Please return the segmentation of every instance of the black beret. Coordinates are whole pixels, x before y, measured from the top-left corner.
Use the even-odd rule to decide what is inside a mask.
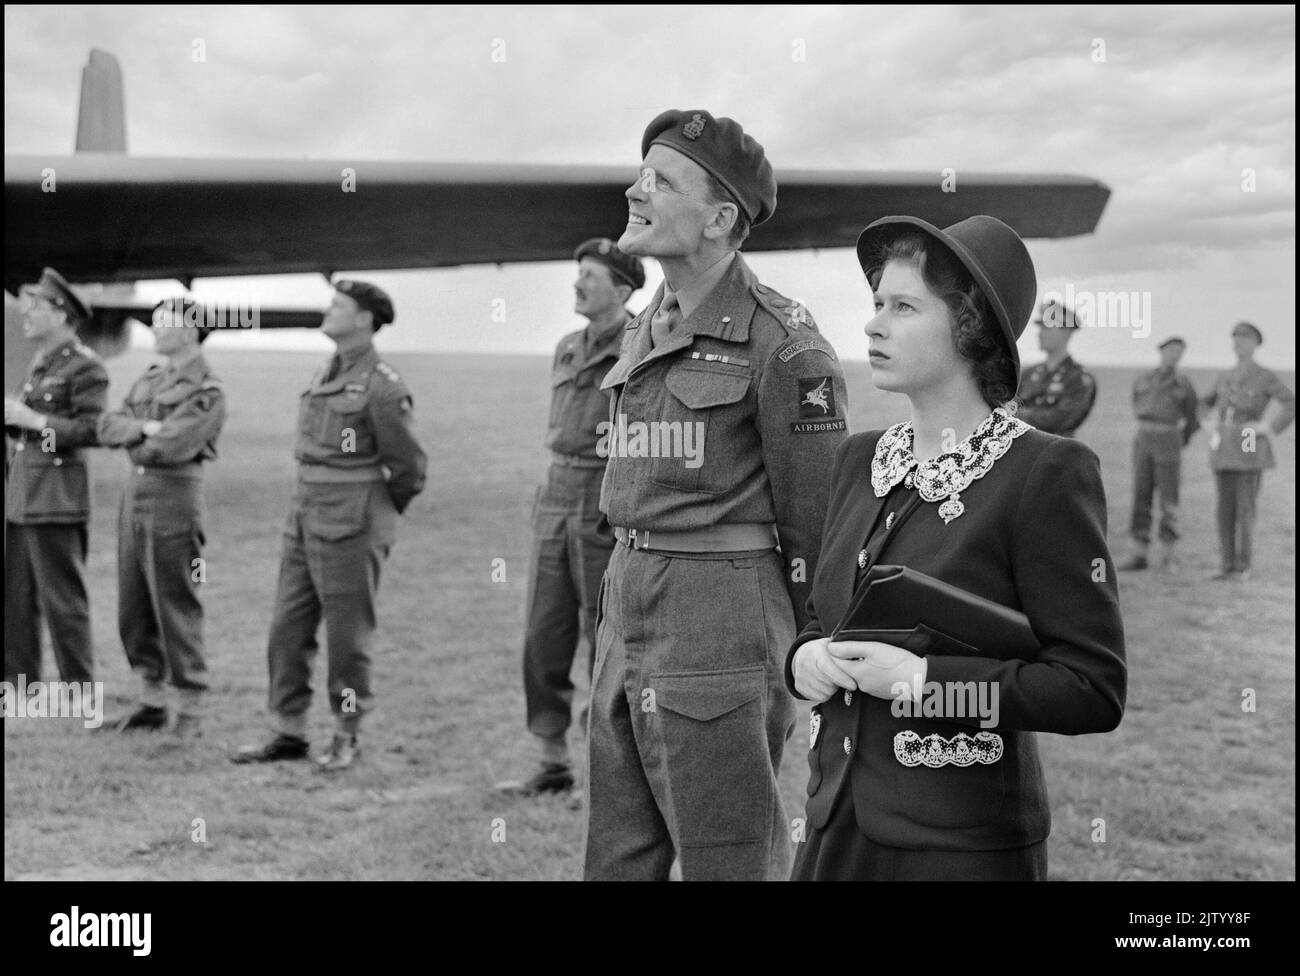
[[[90,318],[90,310],[76,295],[63,277],[54,269],[45,267],[38,283],[26,289],[29,293],[41,296],[66,313],[70,321],[77,322]]]
[[[1158,344],[1158,348],[1162,349],[1172,344],[1176,344],[1186,348],[1187,343],[1183,338],[1176,336],[1172,336]]]
[[[621,251],[612,240],[605,238],[593,238],[581,244],[574,252],[574,260],[579,261],[585,257],[590,257],[606,265],[615,277],[637,290],[645,285],[645,272],[642,262],[637,258]]]
[[[395,317],[394,307],[390,295],[371,283],[352,280],[341,280],[334,283],[334,289],[354,300],[362,310],[371,312],[376,326],[381,326],[393,322]]]
[[[669,110],[656,117],[645,130],[641,146],[643,159],[652,145],[664,145],[690,158],[717,179],[735,199],[753,225],[761,224],[773,214],[777,200],[777,185],[772,168],[761,145],[745,133],[738,123],[728,118],[715,118],[705,110]]]
[[[1043,302],[1040,309],[1041,319],[1037,324],[1048,327],[1061,328],[1072,330],[1079,328],[1080,324],[1074,310],[1056,300],[1048,300]]]
[[[1251,323],[1246,321],[1241,321],[1234,326],[1233,331],[1234,335],[1240,332],[1244,332],[1252,336],[1255,340],[1257,344],[1262,344],[1263,339],[1262,334],[1258,328]]]
[[[223,316],[216,310],[191,297],[180,296],[161,299],[155,307],[154,311],[166,311],[181,317],[182,326],[192,326],[199,330],[198,340],[202,342],[218,329]]]

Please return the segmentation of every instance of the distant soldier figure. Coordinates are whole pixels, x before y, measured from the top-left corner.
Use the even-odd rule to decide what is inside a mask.
[[[36,285],[22,288],[24,334],[39,347],[19,396],[5,398],[6,458],[5,620],[5,680],[14,681],[23,674],[29,684],[41,678],[41,616],[49,627],[54,656],[61,679],[70,682],[93,681],[93,647],[84,574],[90,509],[89,479],[83,448],[97,445],[96,427],[106,403],[108,376],[98,356],[77,340],[77,328],[89,318],[89,311],[58,273],[47,267]]]
[[[202,355],[201,344],[212,331],[202,325],[204,307],[189,298],[163,300],[152,314],[155,348],[167,361],[150,367],[133,386],[121,408],[104,414],[98,428],[103,446],[126,448],[131,467],[118,518],[118,629],[128,659],[141,684],[138,708],[115,724],[118,731],[157,730],[167,724],[165,684],[170,683],[179,693],[174,732],[180,739],[199,735],[202,699],[208,686],[203,634],[203,606],[198,593],[207,576],[203,560],[203,462],[216,459],[216,441],[226,417],[225,391]]]
[[[1133,407],[1139,424],[1133,447],[1133,504],[1130,533],[1135,541],[1137,551],[1120,569],[1134,571],[1148,568],[1151,538],[1153,494],[1159,493],[1160,517],[1158,531],[1161,544],[1159,563],[1165,569],[1176,569],[1175,548],[1179,535],[1177,527],[1182,451],[1199,428],[1197,395],[1190,381],[1176,370],[1187,344],[1180,337],[1172,337],[1159,344],[1161,366],[1138,377],[1133,388]]]
[[[1075,311],[1049,300],[1041,305],[1039,317],[1031,324],[1037,325],[1040,349],[1048,355],[1046,361],[1030,368],[1022,375],[1017,398],[1019,405],[1016,417],[1045,432],[1071,437],[1087,418],[1095,402],[1096,386],[1094,378],[1068,355],[1067,344],[1079,325]]]
[[[546,484],[540,489],[532,520],[534,535],[523,660],[528,729],[539,740],[540,766],[528,780],[497,784],[498,791],[526,795],[566,791],[575,784],[566,739],[574,690],[570,675],[580,634],[589,648],[588,673],[594,660],[597,599],[614,544],[612,532],[601,519],[599,500],[606,459],[597,453],[598,427],[609,418],[609,398],[600,385],[620,354],[622,340],[632,316],[625,306],[632,293],[646,283],[642,262],[621,252],[610,239],[597,238],[584,242],[574,253],[580,269],[575,286],[575,311],[589,319],[587,326],[559,340],[551,370],[552,395],[546,445],[552,453]]]
[[[372,343],[373,333],[395,318],[390,296],[370,283],[341,280],[320,329],[337,344],[337,354],[318,372],[301,398],[295,455],[299,463],[298,487],[285,532],[278,587],[268,643],[270,687],[269,702],[276,734],[262,745],[242,748],[233,758],[235,762],[263,762],[304,758],[308,753],[307,712],[311,702],[310,669],[317,647],[316,633],[323,617],[327,640],[329,701],[337,725],[329,750],[316,759],[319,769],[330,772],[349,768],[359,755],[357,736],[362,716],[373,707],[369,650],[376,623],[375,604],[381,569],[395,540],[397,517],[424,487],[427,458],[413,434],[412,395],[397,373],[380,359]]]
[[[1277,465],[1267,431],[1280,435],[1295,418],[1295,395],[1275,374],[1254,361],[1255,351],[1262,342],[1262,333],[1250,322],[1239,322],[1232,330],[1232,342],[1238,362],[1233,369],[1221,374],[1203,403],[1214,412],[1214,425],[1210,435],[1210,465],[1215,476],[1217,495],[1217,519],[1222,565],[1221,572],[1212,578],[1219,580],[1242,581],[1249,579],[1253,552],[1253,533],[1262,472]],[[1270,400],[1276,400],[1281,407],[1270,424],[1265,424],[1264,415]]]

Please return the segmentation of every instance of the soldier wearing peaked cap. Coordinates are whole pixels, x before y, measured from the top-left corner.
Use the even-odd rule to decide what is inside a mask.
[[[357,736],[363,714],[373,707],[369,653],[376,622],[375,605],[381,570],[395,539],[397,517],[424,487],[427,458],[413,432],[412,395],[398,374],[379,358],[372,342],[374,332],[395,318],[391,298],[379,288],[366,282],[340,281],[320,328],[337,345],[337,352],[301,395],[295,455],[298,462],[298,486],[286,527],[268,648],[270,687],[269,703],[276,734],[262,745],[243,748],[233,757],[235,762],[261,762],[304,758],[307,753],[307,714],[311,699],[310,671],[322,618],[326,633],[329,702],[337,725],[329,749],[317,758],[318,768],[327,773],[348,768],[359,755]]]
[[[96,426],[105,405],[108,377],[100,358],[77,340],[77,329],[89,318],[89,311],[56,270],[46,268],[37,284],[22,288],[24,334],[39,348],[19,395],[5,397],[6,461],[5,616],[5,680],[14,681],[23,674],[29,683],[40,679],[40,622],[43,615],[49,628],[60,677],[69,683],[93,680],[93,648],[84,573],[90,505],[89,480],[84,448],[97,445]]]
[[[567,334],[556,347],[551,373],[551,406],[546,443],[552,463],[535,502],[523,669],[528,727],[540,749],[540,766],[528,779],[497,784],[501,792],[526,795],[567,791],[575,784],[565,735],[570,724],[574,687],[570,675],[580,635],[587,640],[589,669],[594,658],[597,597],[615,540],[599,512],[600,489],[606,461],[597,454],[598,427],[608,416],[608,397],[600,385],[618,358],[631,315],[625,306],[632,293],[645,285],[642,261],[623,253],[612,240],[596,237],[581,244],[574,253],[579,269],[575,289],[575,311],[589,319],[586,328]]]
[[[1057,302],[1047,301],[1040,307],[1040,316],[1032,323],[1039,327],[1039,346],[1047,355],[1047,360],[1023,372],[1018,392],[1018,418],[1045,432],[1071,437],[1091,412],[1096,396],[1096,383],[1092,375],[1070,357],[1066,346],[1079,325],[1077,314]]]
[[[216,443],[227,414],[224,390],[202,353],[201,344],[213,331],[199,324],[205,310],[191,298],[161,301],[152,318],[155,348],[167,361],[151,366],[131,389],[121,408],[103,414],[98,429],[103,446],[126,449],[131,468],[121,505],[118,529],[118,630],[129,662],[140,681],[139,706],[114,725],[122,732],[161,729],[167,721],[165,684],[172,684],[179,696],[174,735],[185,739],[199,734],[203,698],[208,686],[200,589],[207,576],[201,552],[205,542],[202,485],[204,463],[216,459]]]
[[[608,457],[600,502],[617,539],[601,595],[590,731],[585,876],[590,879],[667,879],[675,856],[685,879],[785,879],[793,853],[776,778],[795,712],[782,676],[783,649],[793,639],[817,564],[832,456],[846,435],[847,406],[841,364],[806,310],[758,281],[738,251],[750,229],[773,214],[777,183],[761,146],[734,121],[699,110],[665,112],[652,121],[642,137],[642,172],[628,189],[629,219],[619,249],[659,260],[666,282],[629,326],[622,355],[602,384],[613,397],[601,449]]]
[[[1216,377],[1214,388],[1201,403],[1211,410],[1210,444],[1210,465],[1215,477],[1217,501],[1216,514],[1222,569],[1213,579],[1239,582],[1249,579],[1253,554],[1253,539],[1259,493],[1264,471],[1277,465],[1269,435],[1279,436],[1290,426],[1296,415],[1295,394],[1273,372],[1256,362],[1254,356],[1264,337],[1253,323],[1242,321],[1230,332],[1237,365]],[[1270,422],[1264,419],[1271,400],[1280,406]]]

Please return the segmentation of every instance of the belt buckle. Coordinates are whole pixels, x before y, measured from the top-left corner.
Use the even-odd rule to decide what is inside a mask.
[[[643,550],[649,547],[649,540],[650,534],[648,530],[645,530],[641,533],[643,538],[642,544],[638,545],[638,530],[629,527],[628,531],[629,547],[635,550],[639,549]]]

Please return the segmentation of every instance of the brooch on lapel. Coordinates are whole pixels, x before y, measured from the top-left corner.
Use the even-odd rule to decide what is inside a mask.
[[[964,504],[960,501],[960,497],[959,493],[953,493],[949,498],[940,505],[938,509],[938,513],[946,525],[960,516],[964,511]]]

